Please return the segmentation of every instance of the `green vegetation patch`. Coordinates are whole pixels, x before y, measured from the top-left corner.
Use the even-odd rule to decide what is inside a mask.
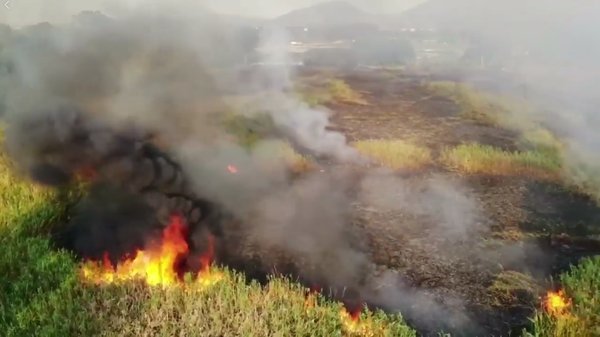
[[[371,139],[359,141],[354,143],[354,147],[362,154],[370,158],[379,164],[395,170],[417,170],[423,168],[432,163],[432,156],[429,149],[404,140]]]
[[[562,168],[562,164],[560,159],[547,153],[536,151],[521,151],[511,152],[496,148],[492,146],[473,143],[469,144],[463,144],[456,147],[446,149],[442,154],[442,162],[448,167],[465,173],[474,174],[483,174],[507,176],[510,175],[519,175],[530,176],[547,179],[554,179],[558,177]]]

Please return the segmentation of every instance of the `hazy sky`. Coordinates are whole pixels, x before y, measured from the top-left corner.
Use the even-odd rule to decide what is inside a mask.
[[[5,8],[4,3],[8,0],[0,0],[0,23],[6,23],[17,26],[45,21],[56,22],[69,20],[71,16],[83,10],[100,10],[110,12],[113,8],[128,7],[135,7],[174,6],[191,8],[204,5],[224,13],[258,17],[272,17],[284,14],[294,9],[305,7],[324,1],[320,0],[10,0],[10,10]],[[371,12],[400,12],[426,0],[347,0],[358,7]]]
[[[243,1],[239,0],[204,0],[209,6],[219,11],[235,14],[243,14],[255,16],[265,16],[272,17],[284,14],[294,9],[305,7],[324,1],[320,0],[250,0]],[[426,0],[347,0],[362,9],[372,12],[391,12],[395,13],[400,12],[425,1]]]

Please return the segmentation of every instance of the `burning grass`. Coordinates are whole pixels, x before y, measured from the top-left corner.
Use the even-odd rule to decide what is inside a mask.
[[[371,139],[356,142],[352,145],[362,154],[371,158],[379,164],[395,170],[416,170],[421,169],[432,163],[432,156],[430,150],[407,141],[397,140]]]
[[[172,286],[180,282],[180,272],[177,268],[178,263],[189,255],[189,247],[186,237],[187,226],[181,216],[175,215],[171,217],[170,223],[163,231],[160,242],[154,242],[149,248],[137,250],[134,257],[126,257],[115,266],[109,259],[106,252],[103,261],[87,261],[82,268],[82,275],[84,279],[97,284],[107,284],[127,282],[134,280],[143,280],[148,286]],[[218,275],[209,273],[209,268],[214,256],[214,239],[209,234],[208,249],[198,259],[201,267],[196,278],[200,284],[210,285],[219,279]]]
[[[449,168],[470,174],[484,174],[504,176],[519,175],[530,176],[545,179],[557,179],[561,173],[562,165],[559,159],[547,153],[536,151],[527,151],[511,152],[502,150],[491,146],[472,143],[460,145],[454,148],[446,149],[442,154],[442,162]]]
[[[568,337],[591,337],[600,335],[600,257],[586,259],[580,264],[561,276],[561,282],[565,289],[557,291],[550,291],[542,300],[542,307],[533,320],[533,332],[524,333],[526,337],[541,337],[545,336]]]
[[[313,305],[306,305],[306,289],[286,279],[274,278],[265,286],[247,280],[240,274],[221,268],[202,268],[197,278],[186,274],[181,279],[162,269],[161,278],[145,272],[154,269],[153,259],[144,259],[164,250],[179,252],[184,250],[179,239],[180,228],[176,220],[163,234],[163,241],[156,249],[140,252],[116,265],[105,265],[89,262],[81,264],[70,253],[54,248],[48,230],[66,218],[70,199],[60,198],[54,193],[21,180],[13,174],[10,162],[0,153],[0,241],[3,251],[0,258],[0,330],[6,337],[37,336],[249,336],[389,336],[412,337],[417,335],[399,316],[391,316],[378,312],[363,312],[359,320],[349,321],[341,304],[327,300],[319,295],[313,294]],[[82,275],[82,268],[96,267],[101,279]],[[173,254],[161,254],[169,260],[157,265],[172,267]],[[131,272],[141,264],[144,272]],[[74,199],[77,192],[65,193]]]
[[[106,336],[138,336],[142,335],[161,336],[187,335],[192,336],[330,336],[336,335],[357,336],[415,336],[414,332],[403,324],[399,318],[391,318],[380,313],[363,313],[364,320],[372,325],[372,329],[367,332],[352,333],[346,330],[345,317],[341,313],[344,309],[338,304],[329,302],[318,296],[315,306],[307,307],[305,303],[305,289],[284,279],[272,279],[265,287],[253,282],[248,284],[244,277],[239,274],[223,270],[224,279],[210,288],[197,287],[193,285],[174,288],[147,288],[140,283],[91,289],[96,300],[89,304],[89,310],[97,315],[100,320],[112,323],[104,327],[102,332]]]

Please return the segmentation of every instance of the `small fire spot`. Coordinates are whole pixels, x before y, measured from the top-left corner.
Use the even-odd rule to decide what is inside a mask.
[[[239,171],[237,167],[233,165],[229,165],[228,164],[227,169],[231,174],[237,174]]]
[[[562,315],[566,313],[571,305],[571,301],[566,296],[563,290],[556,291],[558,292],[550,291],[548,292],[544,300],[543,306],[547,312],[555,316]]]

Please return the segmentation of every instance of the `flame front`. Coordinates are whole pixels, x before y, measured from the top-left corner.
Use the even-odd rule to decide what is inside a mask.
[[[83,275],[85,279],[98,283],[111,283],[123,281],[140,280],[144,280],[149,286],[156,286],[160,285],[165,286],[173,284],[179,280],[179,276],[176,269],[177,262],[188,254],[189,248],[185,238],[185,232],[186,228],[181,217],[177,216],[173,216],[168,227],[164,229],[162,237],[161,243],[147,250],[138,250],[135,254],[133,258],[126,258],[115,266],[110,261],[106,252],[103,263],[91,261],[84,264],[83,269]]]
[[[200,270],[198,273],[198,284],[202,287],[209,287],[215,284],[223,279],[223,274],[220,272],[211,271],[210,267],[214,258],[214,237],[209,234],[207,239],[208,241],[208,246],[206,250],[200,257]]]
[[[344,331],[349,335],[354,336],[374,336],[375,333],[369,320],[363,321],[360,318],[361,311],[360,308],[356,310],[349,311],[345,308],[340,309],[340,317]]]
[[[125,258],[114,266],[109,259],[106,252],[102,262],[94,261],[87,261],[82,268],[83,279],[99,284],[107,284],[137,280],[141,280],[151,286],[169,286],[180,282],[181,276],[177,267],[179,262],[189,254],[189,247],[186,240],[186,227],[183,220],[180,216],[172,216],[170,223],[164,230],[159,244],[152,245],[149,249],[137,251],[132,258]],[[220,273],[209,273],[209,268],[214,258],[214,238],[209,235],[209,246],[207,250],[200,258],[201,269],[198,275],[198,282],[204,286],[213,284],[221,279]]]
[[[544,307],[547,312],[553,315],[562,315],[567,311],[571,304],[570,300],[566,296],[563,290],[556,291],[558,292],[549,291],[545,298],[544,303]]]

